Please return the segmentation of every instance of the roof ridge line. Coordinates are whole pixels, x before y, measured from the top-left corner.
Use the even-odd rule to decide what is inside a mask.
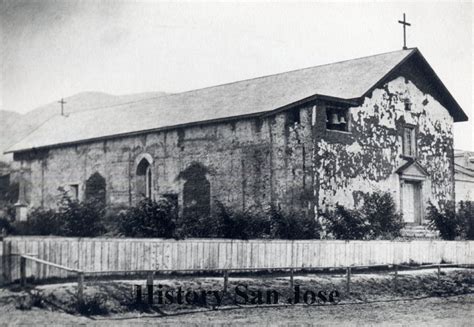
[[[314,68],[326,66],[333,65],[356,60],[368,58],[375,57],[392,53],[406,51],[412,51],[418,48],[415,47],[404,50],[400,50],[390,51],[373,55],[365,56],[349,59],[333,62],[317,65],[300,68],[283,72],[254,77],[246,79],[214,85],[204,87],[181,92],[172,93],[165,96],[171,96],[194,92],[194,91],[198,91],[210,88],[212,88],[234,84],[242,82],[255,80],[263,78],[285,74]]]
[[[116,107],[121,107],[119,106],[130,104],[137,103],[149,100],[156,99],[161,97],[165,97],[167,95],[161,95],[163,96],[158,96],[131,101],[120,103],[118,103],[106,106],[100,107],[94,107],[83,110],[76,111],[74,112],[70,112],[66,114],[62,115],[58,113],[53,115],[52,117],[56,117],[65,116],[66,118],[72,115],[75,115],[87,112],[102,110],[109,109]]]
[[[456,166],[462,167],[461,168],[469,171],[474,173],[474,169],[467,167],[464,166],[460,164],[456,163],[453,164]]]
[[[339,61],[318,65],[305,67],[287,71],[245,79],[221,84],[213,85],[181,92],[171,93],[161,95],[143,99],[120,103],[115,104],[107,106],[99,107],[91,107],[93,108],[68,113],[67,116],[79,114],[85,112],[108,109],[124,105],[142,102],[144,101],[151,100],[163,97],[163,98],[176,96],[208,89],[235,84],[238,83],[276,76],[294,72],[301,71],[314,68],[321,67],[338,64],[351,61],[379,56],[402,51],[411,51],[417,48],[409,48],[406,50],[400,50],[390,51],[373,55],[365,56]],[[54,114],[53,116],[60,116],[60,114]],[[113,95],[116,96],[122,96],[120,95]]]

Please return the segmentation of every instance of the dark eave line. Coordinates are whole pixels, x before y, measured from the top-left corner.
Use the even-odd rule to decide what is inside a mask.
[[[411,53],[409,54],[395,66],[386,74],[363,94],[361,98],[369,96],[372,91],[386,82],[387,77],[388,78],[399,68],[408,60],[416,54],[420,59],[431,75],[441,88],[440,93],[446,94],[447,109],[453,118],[455,122],[460,122],[467,121],[468,117],[446,87],[433,69],[421,53],[418,48],[413,48]]]
[[[189,127],[201,125],[206,125],[229,122],[237,120],[261,117],[267,117],[305,104],[313,101],[320,100],[338,102],[350,105],[358,105],[358,99],[344,99],[322,95],[314,95],[267,112],[263,112],[220,118],[216,119],[193,122],[150,129],[109,135],[98,137],[49,145],[24,149],[9,151],[5,151],[4,154],[13,153],[22,153],[41,150],[70,146],[107,140],[114,138],[122,138],[157,132],[160,132]]]
[[[386,79],[388,77],[400,67],[410,58],[416,53],[419,53],[419,50],[417,48],[413,48],[409,54],[390,70],[381,78],[366,91],[361,97],[362,99],[370,95],[371,92],[378,86],[382,84]]]

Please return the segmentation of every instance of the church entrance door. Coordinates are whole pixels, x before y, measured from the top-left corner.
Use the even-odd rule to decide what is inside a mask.
[[[414,182],[404,181],[402,188],[402,195],[403,217],[405,222],[411,224],[421,224],[421,182]]]

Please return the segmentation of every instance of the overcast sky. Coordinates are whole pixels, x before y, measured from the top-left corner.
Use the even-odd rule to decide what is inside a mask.
[[[97,91],[115,94],[125,94],[150,91],[176,92],[295,69],[396,50],[402,48],[402,28],[397,22],[405,11],[412,26],[408,28],[408,47],[418,47],[461,106],[472,119],[470,123],[457,123],[455,129],[455,147],[474,151],[472,59],[473,45],[472,24],[473,10],[471,2],[379,2],[355,3],[328,2],[300,3],[176,3],[121,1],[21,1],[0,0],[1,53],[0,109],[24,113],[41,105],[84,91]]]

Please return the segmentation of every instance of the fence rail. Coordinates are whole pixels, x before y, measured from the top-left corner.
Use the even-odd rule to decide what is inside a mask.
[[[77,280],[78,284],[77,291],[77,301],[80,302],[83,300],[84,280],[84,272],[81,270],[75,269],[60,265],[54,263],[39,259],[29,255],[23,254],[22,256],[20,253],[20,286],[25,287],[27,283],[27,279],[26,270],[27,262],[35,262],[36,264],[40,264],[49,267],[53,267],[67,272],[71,272],[77,274]]]
[[[155,275],[161,273],[190,272],[190,269],[142,271],[125,271],[87,272],[67,267],[43,260],[27,255],[20,255],[20,285],[25,288],[27,283],[26,270],[26,266],[27,260],[77,274],[77,286],[76,297],[77,303],[81,303],[84,299],[85,275],[99,277],[104,273],[128,273],[139,274],[146,273],[148,304],[153,304],[153,287]],[[390,275],[393,269],[393,286],[396,291],[398,287],[398,274],[399,268],[406,269],[428,269],[437,268],[437,281],[439,286],[441,282],[441,267],[456,267],[473,268],[473,265],[439,264],[429,264],[420,266],[392,265],[381,265],[353,266],[345,267],[346,275],[345,297],[349,295],[351,291],[351,281],[352,269],[359,268],[367,269],[384,267]],[[227,293],[229,284],[230,272],[237,272],[247,271],[256,272],[266,272],[271,273],[276,271],[280,273],[284,272],[285,276],[289,276],[289,282],[290,290],[294,290],[294,281],[295,273],[300,273],[306,270],[312,271],[317,270],[327,271],[334,268],[341,270],[343,267],[308,267],[304,268],[298,267],[277,267],[273,268],[232,268],[219,270],[223,275],[223,292]],[[136,303],[142,302],[142,290],[141,285],[135,285],[136,289]],[[199,271],[208,274],[212,274],[217,271],[213,269],[199,269]]]
[[[4,262],[5,260],[3,248],[3,238],[0,238],[0,285],[4,284],[5,280]]]
[[[181,240],[145,239],[89,238],[43,237],[7,237],[0,244],[3,254],[0,266],[3,272],[2,277],[5,282],[12,282],[20,279],[20,257],[13,254],[35,254],[35,258],[73,269],[88,272],[159,270],[183,270],[196,271],[202,269],[251,269],[287,267],[301,268],[316,267],[338,267],[405,264],[412,262],[420,264],[448,262],[455,264],[474,264],[474,241],[441,241],[437,240],[417,241],[353,241],[303,240],[294,241],[280,240],[254,240],[198,239]],[[25,276],[33,276],[37,279],[58,278],[68,277],[69,272],[54,265],[48,265],[32,260],[27,260],[25,268]]]

